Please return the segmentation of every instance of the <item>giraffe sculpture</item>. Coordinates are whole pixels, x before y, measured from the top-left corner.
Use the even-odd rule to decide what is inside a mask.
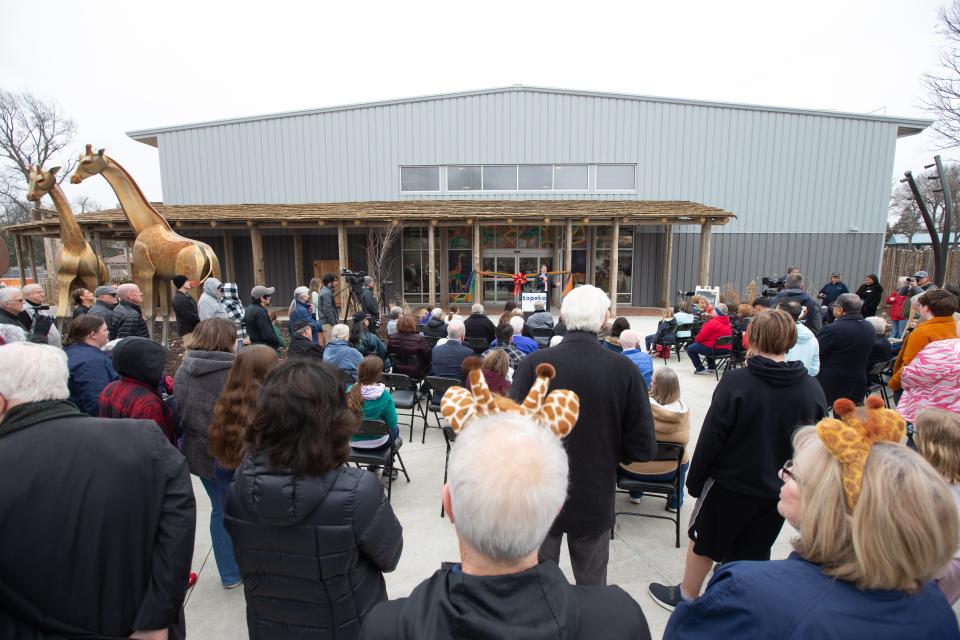
[[[83,234],[66,197],[56,181],[55,175],[61,167],[54,167],[44,172],[41,167],[29,165],[29,186],[27,199],[32,202],[39,203],[43,196],[49,194],[53,201],[59,217],[63,246],[55,258],[58,288],[57,317],[68,317],[69,297],[72,290],[81,286],[93,292],[100,284],[107,282],[109,278],[107,269],[101,258],[97,256]]]
[[[169,282],[178,274],[201,283],[208,277],[220,278],[220,267],[217,257],[209,245],[178,235],[157,210],[151,206],[137,184],[124,168],[104,153],[104,149],[95,152],[88,143],[70,182],[77,185],[87,178],[99,174],[110,184],[131,227],[136,234],[132,263],[133,278],[143,292],[143,312],[151,330],[156,316],[156,299],[159,294],[161,316],[167,319],[170,293]]]

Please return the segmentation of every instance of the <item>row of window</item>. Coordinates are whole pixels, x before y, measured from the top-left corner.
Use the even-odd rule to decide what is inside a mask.
[[[612,164],[590,165],[584,164],[532,165],[458,165],[436,166],[401,166],[400,171],[400,192],[421,192],[508,191],[636,191],[636,164]],[[594,175],[594,187],[590,186],[591,167]]]

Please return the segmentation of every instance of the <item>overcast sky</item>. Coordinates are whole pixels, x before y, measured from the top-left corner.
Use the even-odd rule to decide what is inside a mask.
[[[925,117],[921,74],[936,69],[940,39],[935,33],[937,9],[946,1],[919,0],[819,1],[791,3],[765,1],[603,2],[329,2],[228,2],[171,0],[150,3],[4,0],[0,5],[4,36],[0,40],[0,88],[29,92],[55,100],[77,121],[76,153],[88,142],[104,148],[130,171],[152,201],[162,199],[157,149],[129,140],[124,131],[216,119],[516,84],[917,117]],[[899,141],[892,180],[908,168],[918,172],[933,157],[935,142],[929,133]],[[70,199],[86,193],[107,207],[117,201],[103,180],[88,180],[80,185],[64,185]],[[849,161],[857,162],[856,149],[850,149]]]

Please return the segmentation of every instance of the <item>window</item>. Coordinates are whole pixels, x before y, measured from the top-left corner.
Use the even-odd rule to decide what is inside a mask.
[[[412,227],[403,229],[402,242],[402,251],[403,293],[405,301],[416,303],[423,303],[428,301],[428,292],[429,284],[427,273],[429,262],[427,228]],[[435,263],[438,273],[440,262],[440,254],[439,247],[435,247]],[[435,291],[440,292],[437,273],[433,273],[436,286]]]
[[[618,244],[617,299],[618,303],[628,304],[632,303],[632,265],[634,240],[633,227],[621,226],[619,232]],[[610,282],[610,268],[612,229],[608,227],[597,227],[594,236],[594,249],[595,253],[594,268],[595,286],[609,292]]]
[[[521,165],[518,167],[519,177],[519,190],[551,190],[553,187],[553,169],[551,165]]]
[[[517,190],[517,165],[497,166],[483,166],[483,190]]]
[[[479,191],[482,187],[482,171],[480,166],[449,166],[447,170],[447,187],[448,191]]]
[[[597,165],[596,170],[596,190],[628,190],[632,191],[636,188],[635,177],[635,165],[629,164],[623,164],[619,165]]]
[[[433,192],[440,191],[439,166],[415,166],[413,167],[401,167],[401,191],[428,191]]]
[[[588,186],[587,169],[587,165],[556,165],[554,168],[554,179],[553,190],[587,190]]]

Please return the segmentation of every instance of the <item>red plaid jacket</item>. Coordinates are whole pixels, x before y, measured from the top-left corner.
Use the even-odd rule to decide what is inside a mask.
[[[112,382],[106,386],[99,396],[99,417],[116,418],[145,419],[152,420],[158,425],[171,443],[176,447],[176,440],[173,416],[169,408],[163,401],[158,392],[147,384],[126,376],[122,376],[119,380]]]

